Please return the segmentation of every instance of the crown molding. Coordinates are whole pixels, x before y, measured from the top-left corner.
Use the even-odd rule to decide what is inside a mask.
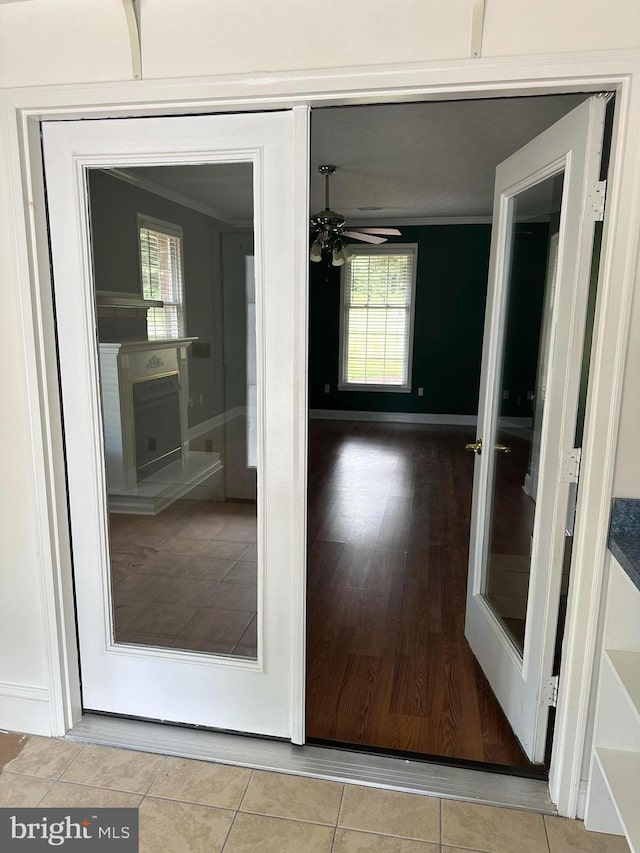
[[[460,225],[491,224],[492,220],[492,215],[479,215],[477,216],[444,216],[422,217],[396,217],[392,216],[359,218],[349,222],[347,226],[349,230],[361,227],[366,227],[377,224],[391,227],[412,226],[437,225]]]
[[[150,179],[131,174],[126,169],[109,169],[104,171],[118,179],[171,201],[180,205],[201,213],[214,220],[214,224],[223,227],[243,227],[236,224],[236,221],[223,218],[218,211],[206,204],[191,198],[177,191],[168,188]]]

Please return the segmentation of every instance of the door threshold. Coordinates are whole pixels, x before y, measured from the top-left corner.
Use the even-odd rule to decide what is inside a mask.
[[[557,809],[549,798],[548,785],[542,780],[502,775],[490,772],[312,745],[299,746],[287,742],[119,717],[84,714],[81,720],[65,737],[74,741],[207,761],[378,788],[531,811],[553,815],[557,814]]]
[[[490,762],[453,757],[435,754],[428,754],[363,744],[335,741],[317,738],[308,738],[306,744],[351,752],[377,755],[429,764],[433,764],[497,774],[509,777],[520,777],[544,781],[548,781],[548,770],[544,765],[512,766]]]

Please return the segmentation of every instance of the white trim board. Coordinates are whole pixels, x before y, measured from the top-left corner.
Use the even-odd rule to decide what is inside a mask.
[[[50,704],[51,698],[48,688],[36,687],[3,682],[0,685],[0,716],[4,729],[20,732],[24,731],[46,736],[51,736],[51,715]]]
[[[184,728],[153,722],[98,715],[87,713],[66,737],[73,741],[119,747],[238,766],[385,789],[520,809],[555,815],[557,811],[548,796],[547,786],[544,781],[452,766],[310,745],[298,746],[282,741],[190,728]]]

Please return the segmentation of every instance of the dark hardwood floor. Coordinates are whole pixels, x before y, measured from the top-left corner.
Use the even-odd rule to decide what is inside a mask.
[[[362,422],[311,420],[310,425],[307,734],[312,738],[520,767],[529,765],[464,638],[465,603],[473,458],[464,451],[464,443],[474,440],[473,428]]]

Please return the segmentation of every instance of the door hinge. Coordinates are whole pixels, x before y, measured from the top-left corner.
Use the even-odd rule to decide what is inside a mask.
[[[561,463],[560,482],[577,483],[579,478],[581,454],[581,448],[572,448],[563,452]]]
[[[594,182],[591,186],[587,201],[587,216],[589,220],[596,221],[603,221],[604,218],[607,180],[600,180]]]
[[[559,676],[555,675],[548,678],[543,687],[542,691],[541,704],[544,706],[553,707],[557,707]]]

